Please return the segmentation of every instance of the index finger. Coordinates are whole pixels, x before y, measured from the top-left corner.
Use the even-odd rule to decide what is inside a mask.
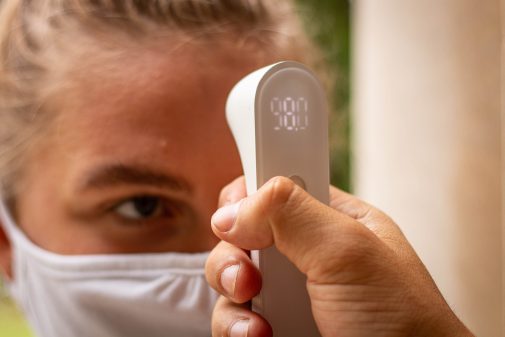
[[[221,191],[219,196],[218,207],[221,207],[230,204],[232,204],[246,197],[247,195],[245,183],[245,176],[240,176],[230,183],[224,187]]]

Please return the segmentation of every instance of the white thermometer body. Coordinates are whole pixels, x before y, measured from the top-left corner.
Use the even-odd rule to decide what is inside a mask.
[[[328,111],[324,91],[317,79],[306,67],[296,62],[286,61],[262,68],[243,78],[231,91],[226,106],[227,119],[238,147],[244,171],[248,194],[252,194],[272,177],[280,176],[290,177],[318,200],[328,205],[329,198]],[[277,251],[275,247],[259,251],[251,251],[251,258],[261,271],[263,283],[261,293],[253,299],[253,309],[270,322],[275,337],[315,337],[320,336],[313,318],[306,286],[306,278],[290,261]]]

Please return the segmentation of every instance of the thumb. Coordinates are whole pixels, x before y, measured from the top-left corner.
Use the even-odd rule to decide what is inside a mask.
[[[278,250],[290,259],[308,278],[318,282],[330,281],[323,278],[335,275],[335,269],[339,269],[339,263],[343,269],[349,262],[349,256],[356,263],[355,246],[358,239],[360,243],[360,251],[371,253],[364,246],[376,247],[379,240],[368,228],[349,216],[319,202],[288,178],[280,177],[275,177],[268,182],[255,193],[237,203],[223,207],[216,212],[212,218],[212,228],[216,235],[221,239],[243,249],[250,250],[263,249],[275,244]],[[330,265],[333,272],[325,270]],[[325,260],[330,263],[320,263]]]

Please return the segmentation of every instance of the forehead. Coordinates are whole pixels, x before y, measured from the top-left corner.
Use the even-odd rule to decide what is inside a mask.
[[[218,45],[210,43],[194,43],[180,39],[158,40],[148,43],[133,43],[103,50],[94,50],[75,57],[73,64],[66,72],[65,81],[70,84],[70,97],[74,104],[103,104],[112,103],[116,106],[156,103],[160,100],[184,101],[188,98],[205,96],[209,99],[215,98],[228,85],[261,62],[258,57],[254,57],[245,50],[223,42]]]
[[[219,45],[200,43],[196,44],[179,39],[175,41],[158,41],[158,44],[132,44],[126,47],[104,51],[96,50],[75,59],[73,67],[67,71],[65,80],[68,85],[63,89],[58,109],[59,125],[70,123],[84,127],[89,127],[88,122],[96,126],[100,119],[102,127],[127,123],[138,126],[148,122],[151,130],[162,121],[172,126],[178,125],[173,131],[179,130],[181,122],[195,128],[212,119],[216,113],[224,113],[225,99],[230,89],[240,78],[265,62],[259,57],[253,57],[247,50],[223,43]]]
[[[104,52],[96,50],[75,60],[75,66],[66,75],[67,84],[58,95],[56,129],[49,138],[52,157],[56,156],[73,167],[80,166],[73,171],[82,171],[89,167],[112,161],[136,163],[143,162],[148,158],[150,166],[172,170],[194,170],[195,161],[213,157],[220,158],[234,147],[225,119],[225,104],[228,93],[236,82],[248,73],[270,61],[254,56],[240,48],[224,44],[218,46],[209,44],[175,43],[164,42],[156,45],[136,45]]]

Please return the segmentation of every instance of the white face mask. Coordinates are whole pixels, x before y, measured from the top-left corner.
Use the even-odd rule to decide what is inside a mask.
[[[204,274],[204,265],[208,253],[190,254],[171,253],[128,255],[108,255],[70,256],[58,255],[44,250],[32,243],[17,227],[4,206],[0,202],[0,220],[11,242],[13,250],[13,266],[14,280],[8,285],[12,295],[25,314],[39,337],[209,337],[211,313],[218,295],[207,285]]]

